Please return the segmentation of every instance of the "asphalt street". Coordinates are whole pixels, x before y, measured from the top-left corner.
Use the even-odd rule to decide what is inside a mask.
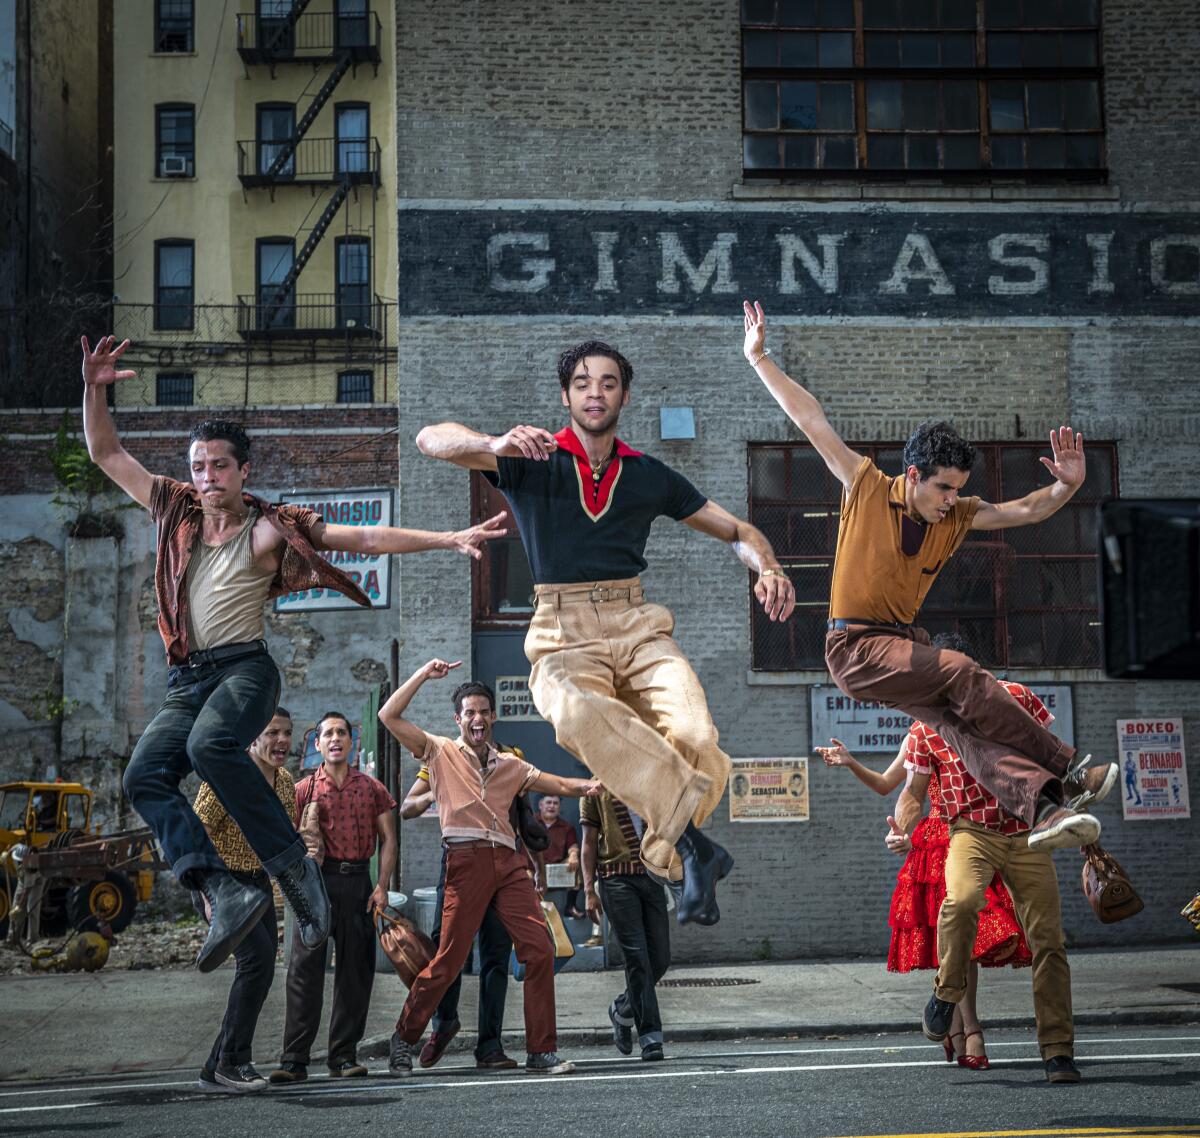
[[[118,1135],[122,1138],[209,1138],[232,1133],[281,1138],[399,1132],[443,1136],[561,1138],[565,1135],[712,1138],[746,1135],[844,1138],[885,1135],[996,1136],[1037,1134],[1049,1138],[1200,1134],[1200,1036],[1195,1028],[1089,1031],[1078,1037],[1076,1054],[1085,1082],[1072,1086],[1048,1085],[1030,1033],[1008,1030],[988,1034],[992,1070],[976,1073],[944,1063],[939,1050],[913,1035],[670,1045],[666,1063],[648,1065],[604,1047],[574,1050],[575,1074],[536,1078],[520,1072],[482,1073],[453,1055],[431,1070],[397,1081],[375,1062],[367,1079],[334,1082],[316,1070],[304,1086],[239,1097],[199,1093],[191,1070],[153,1077],[7,1084],[0,1090],[0,1135]]]

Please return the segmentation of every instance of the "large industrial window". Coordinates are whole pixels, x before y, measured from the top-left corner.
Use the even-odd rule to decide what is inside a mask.
[[[1100,0],[742,0],[743,164],[747,178],[870,177],[1072,179],[1096,180],[1104,177]]]
[[[155,328],[162,330],[190,330],[193,326],[194,292],[194,243],[186,240],[163,240],[155,243]]]
[[[999,668],[1099,667],[1101,663],[1097,570],[1096,503],[1117,493],[1116,444],[1088,441],[1086,482],[1065,507],[1041,524],[1000,531],[974,531],[938,576],[917,621],[931,633],[959,631],[977,647],[985,664]],[[822,670],[831,576],[839,519],[841,487],[813,447],[796,443],[749,446],[750,520],[765,533],[797,589],[797,611],[789,622],[773,625],[752,602],[753,669],[765,671]],[[1018,498],[1048,482],[1038,457],[1049,452],[1044,443],[1013,442],[978,445],[979,457],[963,493],[995,502]],[[884,472],[894,475],[902,470],[902,444],[850,444],[854,450],[871,457]]]

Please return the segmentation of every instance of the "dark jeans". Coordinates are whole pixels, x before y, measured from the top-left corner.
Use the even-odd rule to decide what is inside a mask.
[[[599,893],[611,927],[624,957],[626,989],[615,1001],[617,1015],[626,1022],[632,1021],[636,1026],[641,1046],[663,1042],[662,1024],[654,987],[670,967],[669,925],[665,895],[661,886],[642,873],[599,878]]]
[[[305,855],[305,847],[273,788],[261,775],[246,751],[274,714],[280,689],[279,671],[265,650],[224,664],[169,668],[166,700],[137,743],[123,779],[126,796],[155,835],[178,879],[187,886],[189,870],[225,867],[179,785],[192,770],[208,783],[270,874],[276,876]]]
[[[513,949],[513,943],[493,905],[489,905],[478,932],[479,952],[478,1036],[475,1051],[476,1059],[503,1049],[501,1040],[507,989],[509,957]],[[462,984],[461,971],[442,997],[433,1020],[434,1030],[458,1018],[458,1007]],[[443,850],[437,898],[438,917],[431,936],[436,946],[440,944],[447,858]]]
[[[239,881],[256,886],[272,897],[272,901],[260,920],[235,950],[236,969],[221,1027],[205,1066],[211,1070],[222,1064],[237,1066],[250,1062],[254,1033],[260,1013],[273,981],[278,942],[275,908],[268,876],[262,872],[253,874],[234,872],[233,876]]]
[[[280,1061],[308,1065],[312,1045],[320,1026],[329,944],[336,946],[334,981],[327,1061],[329,1066],[356,1059],[356,1048],[365,1031],[375,972],[375,930],[366,906],[374,887],[369,872],[345,874],[331,872],[323,874],[333,916],[329,940],[317,949],[307,949],[301,942],[298,927],[294,930],[286,986],[287,991],[284,1046]]]

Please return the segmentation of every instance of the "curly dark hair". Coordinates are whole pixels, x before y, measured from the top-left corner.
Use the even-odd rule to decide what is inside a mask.
[[[576,345],[563,352],[558,363],[558,377],[562,388],[566,390],[579,361],[589,356],[600,356],[612,359],[619,367],[623,391],[628,390],[633,379],[633,367],[621,353],[611,346],[598,340],[591,340]]]
[[[489,701],[491,711],[495,710],[495,697],[493,689],[488,685],[480,681],[467,681],[458,685],[451,694],[451,700],[456,713],[461,713],[463,701],[470,696],[485,696]]]
[[[967,472],[971,471],[976,455],[976,449],[961,437],[952,425],[944,421],[932,422],[926,421],[918,426],[909,437],[903,452],[903,461],[905,469],[913,465],[918,469],[922,482],[933,475],[938,468],[952,468]]]
[[[241,466],[249,461],[250,453],[250,439],[241,425],[232,421],[221,419],[206,419],[197,424],[192,430],[189,437],[189,444],[199,441],[223,440],[231,444],[237,464]]]
[[[946,649],[959,652],[978,662],[978,654],[973,643],[966,637],[958,633],[952,632],[943,632],[934,636],[931,641],[932,647],[936,649]]]

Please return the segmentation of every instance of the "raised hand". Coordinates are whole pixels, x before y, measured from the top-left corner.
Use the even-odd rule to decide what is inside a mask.
[[[1082,433],[1074,433],[1071,427],[1063,426],[1057,431],[1050,431],[1050,443],[1052,450],[1052,458],[1040,457],[1039,461],[1049,470],[1056,480],[1068,486],[1077,487],[1082,484],[1086,476],[1086,463],[1084,455]]]
[[[550,432],[542,428],[525,425],[519,425],[494,440],[491,449],[496,457],[526,458],[535,461],[545,461],[559,446]]]
[[[745,338],[743,350],[748,361],[753,361],[762,354],[765,342],[765,315],[760,302],[755,301],[753,305],[747,300],[743,300]]]
[[[783,621],[789,618],[795,607],[795,588],[789,576],[772,574],[760,576],[754,587],[755,596],[771,621]]]
[[[502,525],[508,514],[504,510],[484,522],[465,530],[457,531],[451,535],[452,548],[459,552],[466,554],[478,560],[482,557],[482,545],[490,540],[506,536],[508,531]]]
[[[830,738],[831,746],[826,747],[820,746],[814,747],[827,766],[833,767],[838,766],[848,766],[852,760],[852,756],[843,742],[835,738]]]
[[[439,658],[434,658],[425,665],[423,670],[427,679],[443,679],[453,670],[461,666],[462,661],[448,662]]]
[[[899,855],[911,849],[911,838],[899,828],[894,816],[888,816],[889,831],[885,838],[885,844],[890,851]]]
[[[81,336],[81,347],[83,352],[82,375],[85,385],[94,386],[108,385],[120,379],[134,378],[137,373],[133,370],[116,370],[115,364],[130,345],[128,338],[117,346],[115,336],[102,336],[93,351],[86,336]]]

